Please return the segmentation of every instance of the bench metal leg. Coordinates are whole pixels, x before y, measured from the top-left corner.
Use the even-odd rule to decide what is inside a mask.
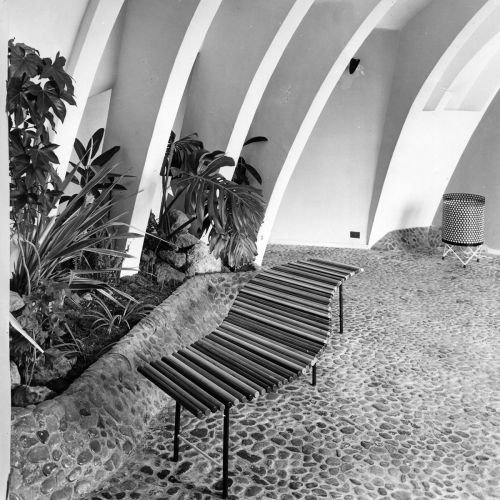
[[[339,311],[340,329],[340,333],[343,333],[343,286],[344,285],[340,284],[339,289]]]
[[[181,405],[180,403],[176,401],[175,415],[174,434],[174,446],[173,461],[177,462],[178,461],[179,449],[179,441],[180,421]]]
[[[228,471],[229,449],[229,417],[230,411],[229,406],[225,406],[224,413],[224,419],[223,442],[223,485],[222,498],[227,498],[228,494]]]
[[[317,365],[315,364],[313,365],[312,366],[312,386],[316,386],[316,371]]]

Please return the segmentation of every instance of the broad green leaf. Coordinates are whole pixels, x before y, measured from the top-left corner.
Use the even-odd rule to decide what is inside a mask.
[[[249,145],[249,144],[257,142],[267,142],[268,140],[266,137],[262,136],[256,136],[246,140],[243,146]]]
[[[24,48],[18,45],[16,46],[12,46],[10,51],[9,58],[10,62],[9,67],[9,78],[22,78],[26,75],[28,78],[32,78],[39,74],[39,70],[42,66],[42,61],[39,55],[33,52],[28,51]]]
[[[92,158],[96,155],[101,143],[104,136],[104,128],[100,128],[93,134],[89,141],[87,145],[87,149],[91,151],[91,158]]]
[[[78,138],[75,138],[74,144],[74,148],[81,163],[86,166],[87,165],[88,155],[88,150],[86,149]]]
[[[116,153],[120,150],[120,146],[114,146],[97,157],[92,160],[92,165],[103,166],[111,160]]]

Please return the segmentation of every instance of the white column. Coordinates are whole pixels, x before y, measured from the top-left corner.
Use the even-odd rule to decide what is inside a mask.
[[[0,308],[2,312],[0,320],[0,397],[2,404],[0,408],[0,498],[6,498],[8,477],[10,469],[10,418],[11,414],[10,391],[10,386],[8,318],[9,302],[9,260],[9,238],[4,236],[1,240],[0,247],[0,257],[4,265],[0,266]],[[5,84],[7,73],[8,21],[6,0],[0,0],[0,79],[2,86],[0,93],[0,163],[2,167],[0,171],[0,228],[3,235],[9,235],[9,175],[7,166],[9,161],[8,146],[8,134],[7,119],[5,111],[6,100]]]
[[[280,27],[265,54],[250,84],[234,125],[226,150],[226,155],[233,158],[236,163],[239,156],[262,96],[277,65],[296,30],[314,2],[314,0],[296,0]],[[235,167],[223,167],[219,172],[227,178],[231,180]]]
[[[176,56],[157,114],[156,120],[149,143],[139,184],[139,191],[136,197],[130,220],[132,231],[136,228],[142,231],[146,228],[156,189],[160,181],[159,173],[168,141],[169,135],[174,123],[192,68],[209,28],[222,0],[200,0],[190,22]],[[143,244],[143,237],[131,239],[127,242],[128,252],[133,256],[122,263],[124,268],[138,268]],[[123,275],[137,272],[133,271],[123,271]]]
[[[256,263],[261,263],[268,243],[272,228],[287,186],[306,144],[331,94],[349,63],[349,61],[382,19],[395,4],[397,0],[380,0],[356,30],[335,61],[318,90],[300,126],[286,157],[275,184],[268,204],[264,220],[258,235],[257,243],[258,253]]]
[[[64,178],[72,152],[73,146],[98,67],[109,37],[124,1],[125,0],[90,0],[80,26],[70,55],[66,65],[66,70],[73,78],[75,93],[76,106],[67,106],[67,114],[64,122],[58,122],[56,129],[55,142],[60,145],[56,152],[60,162],[56,170],[60,177]]]

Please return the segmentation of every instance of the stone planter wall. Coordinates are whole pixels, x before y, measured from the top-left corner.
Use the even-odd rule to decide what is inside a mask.
[[[388,233],[374,244],[372,249],[377,250],[387,250],[436,249],[442,245],[441,238],[441,227],[429,226],[431,227],[418,227],[396,230],[392,231]]]
[[[238,291],[255,273],[198,275],[180,287],[106,354],[90,367],[60,396],[35,406],[12,409],[11,472],[10,500],[56,500],[75,499],[93,489],[123,463],[139,441],[151,418],[169,401],[168,397],[139,374],[136,369],[143,356],[149,360],[177,350],[210,333],[225,317]]]

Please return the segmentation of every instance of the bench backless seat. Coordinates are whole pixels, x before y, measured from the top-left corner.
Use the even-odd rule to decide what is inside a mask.
[[[277,388],[312,369],[312,384],[316,385],[316,363],[325,346],[332,330],[330,304],[332,294],[338,289],[340,332],[343,333],[343,307],[342,286],[346,279],[362,271],[359,267],[318,259],[309,259],[277,266],[262,271],[251,279],[240,291],[224,321],[212,332],[200,340],[172,354],[140,365],[138,371],[176,401],[173,461],[178,460],[180,438],[213,462],[211,457],[186,440],[180,433],[180,412],[183,407],[199,418],[217,411],[223,411],[223,468],[222,495],[226,499],[228,492],[229,425],[230,408],[238,403],[249,401]]]

